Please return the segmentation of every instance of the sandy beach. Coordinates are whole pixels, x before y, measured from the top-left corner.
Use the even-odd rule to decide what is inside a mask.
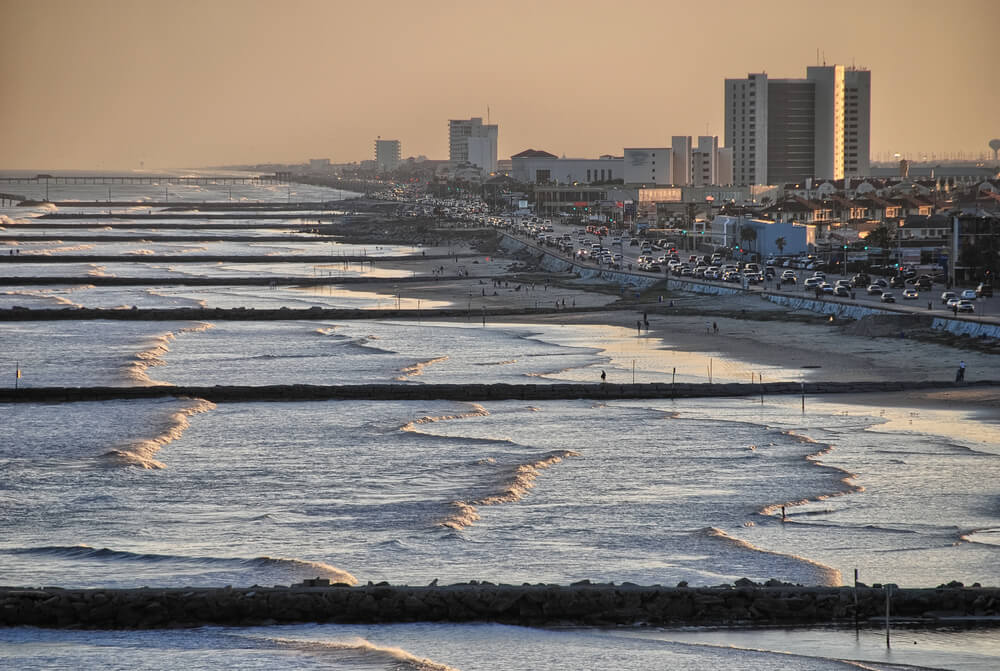
[[[542,272],[524,260],[479,253],[457,246],[426,248],[426,256],[456,254],[447,260],[422,258],[386,261],[384,267],[409,271],[415,277],[428,278],[402,284],[375,279],[364,287],[373,294],[400,296],[400,306],[467,307],[472,320],[499,308],[538,308],[552,311],[528,316],[489,317],[490,324],[587,325],[621,328],[613,337],[618,358],[628,359],[630,348],[646,351],[651,347],[669,350],[672,358],[701,371],[706,359],[713,359],[717,374],[750,381],[754,374],[809,381],[952,380],[960,360],[967,364],[966,380],[995,379],[998,363],[996,354],[909,337],[856,335],[860,330],[854,322],[833,322],[818,314],[787,309],[753,295],[715,296],[670,292],[656,286],[639,296],[621,294],[617,287],[582,282],[569,275]],[[986,416],[1000,418],[1000,389],[950,389],[932,392],[860,395],[852,401],[863,404],[977,409]]]

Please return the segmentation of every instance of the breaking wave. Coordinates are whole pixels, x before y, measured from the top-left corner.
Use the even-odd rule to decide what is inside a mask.
[[[178,334],[202,332],[214,327],[211,323],[200,323],[196,325],[179,329],[175,332],[167,332],[153,337],[151,346],[136,353],[135,360],[125,366],[125,377],[134,382],[147,386],[169,386],[170,383],[154,380],[148,376],[147,371],[150,367],[163,366],[166,362],[160,357],[169,351],[169,342],[176,339]]]
[[[517,464],[500,468],[495,492],[471,501],[452,501],[451,506],[451,514],[439,524],[447,528],[458,529],[470,526],[480,518],[476,506],[486,506],[514,502],[523,498],[535,485],[535,481],[542,470],[561,462],[564,458],[580,456],[579,453],[569,450],[552,451],[532,462]],[[492,459],[479,462],[485,465],[494,465]]]
[[[426,416],[412,421],[401,427],[400,431],[410,432],[414,432],[418,431],[417,426],[430,423],[475,417],[484,417],[490,414],[483,405],[471,403],[472,409],[467,412],[450,415],[434,416]]]
[[[816,584],[831,586],[838,586],[842,584],[842,575],[839,570],[800,556],[780,553],[762,549],[748,542],[729,535],[724,531],[714,527],[708,527],[695,532],[709,538],[715,538],[736,547],[758,553],[795,560],[817,570],[819,580]]]
[[[337,666],[377,666],[395,671],[459,671],[452,667],[423,658],[418,657],[400,648],[375,645],[362,637],[355,637],[341,641],[311,641],[282,638],[266,639],[275,646],[290,648],[304,652],[329,655],[336,658]]]
[[[865,491],[864,487],[851,481],[858,476],[842,468],[822,463],[821,458],[833,451],[834,445],[821,443],[807,436],[789,430],[781,433],[798,442],[823,446],[819,450],[804,457],[809,464],[841,475],[838,482],[844,487],[839,490],[825,493],[797,501],[790,501],[769,505],[760,510],[760,514],[764,515],[773,516],[780,513],[782,506],[793,506],[804,505],[808,503],[823,501],[832,498]]]
[[[396,381],[406,381],[411,378],[421,375],[426,368],[430,366],[447,360],[449,356],[441,356],[411,365],[402,369],[400,375],[395,378]]]
[[[164,464],[153,457],[162,447],[179,438],[189,425],[187,418],[195,414],[206,412],[215,408],[215,403],[202,399],[195,399],[191,405],[168,415],[158,434],[151,438],[138,439],[104,453],[101,458],[106,464],[115,466],[138,467],[146,469],[156,469],[165,468]]]
[[[228,557],[206,557],[133,552],[106,548],[97,548],[85,545],[73,546],[46,546],[0,550],[0,553],[16,555],[29,555],[88,561],[127,562],[166,564],[197,565],[248,570],[264,570],[273,569],[292,574],[288,577],[298,578],[323,577],[338,582],[354,585],[358,583],[358,579],[346,571],[325,563],[293,558],[263,556],[250,558]]]

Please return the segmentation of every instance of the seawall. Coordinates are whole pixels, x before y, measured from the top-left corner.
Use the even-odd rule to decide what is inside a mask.
[[[933,389],[983,387],[1000,385],[1000,381],[957,382],[940,381],[872,381],[850,382],[776,382],[760,384],[735,383],[721,384],[702,383],[584,384],[397,384],[329,385],[185,386],[162,385],[119,387],[54,387],[0,388],[0,403],[31,403],[80,402],[178,397],[198,397],[214,402],[352,400],[442,400],[475,402],[511,400],[569,400],[584,399],[607,400],[765,396],[892,392]]]
[[[833,315],[839,319],[858,320],[870,315],[889,314],[924,314],[907,308],[894,308],[886,306],[869,306],[847,301],[818,299],[769,291],[751,292],[738,286],[720,284],[621,270],[604,270],[595,266],[576,263],[535,245],[505,233],[500,246],[508,252],[528,251],[539,256],[541,266],[551,272],[575,272],[583,280],[597,281],[629,287],[648,288],[663,281],[667,290],[710,295],[745,295],[756,292],[762,299],[797,310]],[[949,332],[953,334],[982,338],[1000,338],[1000,324],[969,319],[934,317],[932,328]]]
[[[874,619],[885,615],[886,589],[890,589],[890,615],[910,621],[940,622],[956,618],[990,619],[1000,616],[1000,588],[944,586],[933,589],[866,587],[804,587],[770,581],[763,586],[744,579],[734,584],[715,587],[673,587],[578,583],[568,586],[539,584],[515,586],[476,582],[447,586],[412,587],[370,583],[366,586],[328,585],[325,580],[306,581],[306,585],[289,587],[133,589],[0,588],[0,626],[19,626],[126,629],[211,625],[253,625],[304,622],[355,623],[440,622],[492,622],[521,625],[663,625],[843,623]]]

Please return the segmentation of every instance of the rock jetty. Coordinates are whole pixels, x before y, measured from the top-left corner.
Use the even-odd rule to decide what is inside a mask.
[[[1000,616],[1000,588],[964,587],[959,583],[924,589],[901,589],[894,586],[805,587],[772,580],[760,585],[744,578],[733,585],[710,587],[675,587],[579,583],[568,586],[541,584],[519,586],[478,582],[445,586],[394,586],[387,583],[352,586],[315,579],[290,587],[127,589],[0,588],[0,626],[23,626],[116,629],[157,628],[208,625],[252,625],[304,622],[345,623],[449,622],[490,622],[539,626],[562,625],[667,625],[844,623],[884,617],[888,588],[891,616],[909,621],[938,622],[957,618],[987,620]]]

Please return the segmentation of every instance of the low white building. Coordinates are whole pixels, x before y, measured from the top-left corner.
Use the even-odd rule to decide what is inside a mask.
[[[669,185],[673,184],[672,169],[672,148],[624,148],[624,182],[628,184],[643,185]]]
[[[547,152],[529,149],[511,157],[513,179],[520,182],[543,184],[584,184],[603,183],[624,179],[624,158],[605,155],[596,159],[574,158],[559,158]]]

